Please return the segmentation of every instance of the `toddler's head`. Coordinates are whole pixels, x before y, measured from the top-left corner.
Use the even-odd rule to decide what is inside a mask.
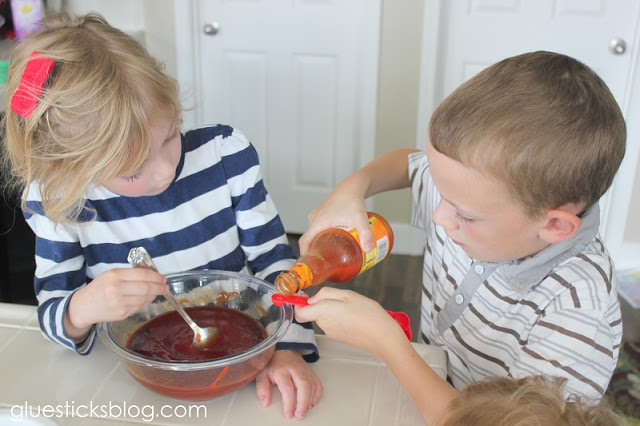
[[[568,426],[573,425],[596,426],[609,426],[624,425],[622,419],[603,403],[599,405],[593,405],[573,396],[566,401],[563,395],[563,388],[566,382],[566,378],[538,376],[530,376],[519,379],[504,377],[491,377],[468,385],[449,405],[443,414],[441,421],[436,423],[440,426],[458,425],[495,426]]]
[[[6,131],[5,152],[13,175],[28,189],[31,183],[37,182],[42,198],[45,214],[55,222],[74,222],[83,207],[83,198],[90,185],[100,185],[117,176],[126,176],[140,167],[148,154],[152,126],[160,121],[177,124],[181,123],[181,110],[177,82],[163,72],[163,66],[156,60],[132,37],[112,27],[99,15],[76,16],[64,13],[43,19],[41,30],[17,44],[11,57],[7,91],[8,105],[13,94],[20,88],[29,90],[34,81],[24,71],[30,61],[38,57],[52,59],[53,66],[35,103],[35,109],[26,112],[16,107],[7,108],[5,120]]]
[[[487,68],[463,84],[441,103],[432,116],[429,129],[430,142],[436,151],[504,184],[512,198],[529,217],[536,218],[548,211],[570,203],[586,208],[597,202],[610,186],[625,153],[626,128],[620,109],[605,83],[589,68],[575,59],[557,53],[538,51],[505,59]]]

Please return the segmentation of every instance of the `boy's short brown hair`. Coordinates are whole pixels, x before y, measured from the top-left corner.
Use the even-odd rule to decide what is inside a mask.
[[[487,68],[463,84],[441,103],[431,117],[429,128],[430,142],[437,151],[469,167],[493,177],[505,184],[514,199],[530,217],[537,217],[547,211],[572,202],[587,207],[597,202],[610,186],[624,156],[626,139],[626,127],[620,108],[605,83],[587,66],[568,56],[552,52],[538,51],[505,59]]]

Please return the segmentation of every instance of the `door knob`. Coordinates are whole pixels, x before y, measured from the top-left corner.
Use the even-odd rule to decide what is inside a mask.
[[[217,35],[220,30],[220,24],[217,22],[211,22],[213,23],[208,23],[203,26],[203,30],[204,34],[212,36]]]
[[[621,55],[625,53],[626,49],[626,43],[623,39],[617,38],[616,38],[612,40],[611,41],[609,45],[609,49],[613,54],[617,55]]]

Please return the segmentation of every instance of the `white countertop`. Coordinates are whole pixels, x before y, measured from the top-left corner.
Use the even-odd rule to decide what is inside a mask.
[[[317,406],[309,410],[304,420],[283,418],[280,392],[274,386],[271,406],[264,408],[258,403],[254,382],[233,393],[208,401],[184,401],[168,398],[154,393],[139,384],[122,367],[117,357],[98,340],[92,353],[87,356],[80,356],[45,339],[39,331],[35,307],[0,303],[0,421],[0,425],[21,415],[25,420],[13,424],[106,425],[112,424],[215,425],[283,425],[301,422],[305,426],[334,424],[354,426],[361,425],[424,425],[419,413],[386,366],[370,354],[333,341],[322,335],[316,337],[322,358],[311,366],[324,384],[324,394]],[[446,354],[437,347],[414,343],[416,350],[442,378],[446,377]],[[91,407],[94,411],[94,417],[89,417]]]

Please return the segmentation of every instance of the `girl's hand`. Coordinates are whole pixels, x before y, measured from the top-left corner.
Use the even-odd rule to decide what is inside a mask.
[[[407,341],[405,334],[391,316],[375,301],[350,290],[343,290],[330,287],[323,287],[319,292],[308,300],[309,305],[305,307],[296,307],[296,320],[300,322],[314,321],[330,338],[370,352],[381,358],[384,351],[393,347],[395,341]]]
[[[77,339],[85,337],[92,325],[101,322],[119,321],[138,311],[151,302],[159,295],[164,294],[168,289],[165,276],[155,271],[142,268],[124,268],[109,270],[97,276],[92,282],[76,291],[71,298],[65,319],[65,330],[68,336]]]
[[[271,401],[271,385],[277,385],[282,395],[283,407],[285,418],[290,418],[294,415],[300,419],[304,418],[306,411],[316,405],[322,396],[323,388],[320,381],[311,368],[304,360],[300,354],[291,350],[276,350],[269,364],[256,378],[256,387],[258,398],[263,406],[268,406]]]

